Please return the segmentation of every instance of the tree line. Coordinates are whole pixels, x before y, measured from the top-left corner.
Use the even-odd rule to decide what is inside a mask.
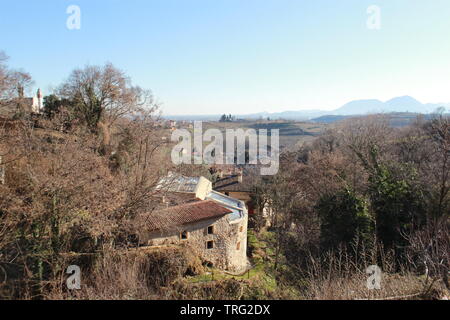
[[[271,208],[271,229],[277,234],[275,268],[288,267],[295,274],[288,279],[310,279],[318,276],[318,269],[327,280],[331,276],[344,277],[346,269],[364,274],[365,268],[370,265],[377,265],[387,272],[409,272],[439,281],[449,288],[448,275],[450,263],[450,235],[449,230],[450,198],[449,194],[450,156],[450,119],[442,114],[436,114],[430,122],[419,117],[415,123],[403,128],[392,128],[385,116],[373,116],[348,120],[332,127],[310,145],[306,145],[296,151],[282,154],[279,175],[262,179],[255,186],[256,196],[255,200],[261,208],[267,205]]]

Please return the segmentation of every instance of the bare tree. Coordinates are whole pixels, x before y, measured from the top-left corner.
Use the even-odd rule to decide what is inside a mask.
[[[0,106],[2,105],[9,104],[11,99],[16,98],[23,98],[23,93],[33,84],[31,76],[27,73],[23,71],[14,70],[9,68],[6,63],[9,58],[4,52],[0,51]]]
[[[7,87],[7,69],[5,63],[6,59],[7,61],[7,56],[3,53],[5,52],[0,52],[0,98],[3,97],[4,94],[3,94]]]
[[[159,108],[150,91],[148,91],[136,86],[132,86],[130,79],[120,70],[109,63],[104,66],[87,66],[82,69],[75,69],[71,74],[66,82],[60,86],[59,92],[62,97],[71,101],[75,110],[84,121],[92,132],[98,132],[100,122],[104,125],[102,132],[105,128],[109,129],[119,118],[126,116],[133,117],[145,109],[153,111]]]

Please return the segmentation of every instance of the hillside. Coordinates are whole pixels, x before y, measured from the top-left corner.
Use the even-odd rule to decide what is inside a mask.
[[[388,118],[391,126],[394,127],[402,127],[410,125],[414,122],[419,118],[426,120],[430,120],[436,117],[436,115],[432,114],[411,113],[403,112],[393,112],[389,113],[382,114]],[[355,118],[361,118],[364,116],[352,115],[326,115],[311,120],[312,122],[324,124],[330,124],[348,119]]]
[[[240,119],[255,120],[267,119],[276,120],[288,120],[305,121],[319,118],[325,116],[337,116],[364,115],[378,113],[409,113],[426,114],[434,112],[439,108],[449,109],[450,103],[422,103],[410,96],[403,96],[391,99],[385,102],[375,99],[354,100],[349,102],[337,109],[329,111],[316,109],[312,110],[307,109],[303,110],[297,110],[277,112],[272,113],[264,112],[249,114],[243,114],[235,116]],[[168,115],[163,117],[167,119],[195,121],[216,121],[220,119],[220,115]]]
[[[299,148],[305,143],[313,140],[326,130],[326,124],[320,123],[315,124],[309,122],[279,121],[243,121],[227,123],[219,122],[208,122],[203,124],[203,131],[212,128],[221,130],[225,137],[225,131],[228,129],[236,129],[240,128],[245,130],[250,129],[256,129],[254,130],[265,129],[269,130],[276,129],[280,130],[280,150],[290,150]]]

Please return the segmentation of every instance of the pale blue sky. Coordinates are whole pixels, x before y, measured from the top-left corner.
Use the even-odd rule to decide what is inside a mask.
[[[353,99],[374,98],[385,100],[402,95],[411,95],[423,102],[450,102],[450,0],[174,0],[2,0],[0,15],[0,50],[4,50],[11,58],[10,63],[13,67],[21,67],[31,73],[36,83],[45,93],[65,79],[73,68],[87,64],[102,64],[108,61],[127,72],[136,84],[151,89],[162,103],[164,114],[213,114],[226,112],[236,114],[319,108],[334,109]],[[366,27],[367,9],[371,4],[381,7],[381,30],[370,30]],[[66,29],[67,7],[74,4],[81,8],[81,30]]]

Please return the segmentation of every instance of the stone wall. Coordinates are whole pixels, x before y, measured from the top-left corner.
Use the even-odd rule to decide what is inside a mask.
[[[251,198],[250,193],[246,192],[235,191],[225,192],[219,191],[224,194],[228,193],[228,196],[233,198],[238,199],[245,202],[246,203],[251,200]]]
[[[196,223],[183,226],[183,228],[179,228],[163,232],[162,231],[144,232],[140,235],[140,240],[142,244],[152,246],[172,244],[185,244],[197,253],[203,261],[211,263],[214,267],[233,272],[238,272],[245,271],[247,264],[247,233],[248,215],[244,215],[242,219],[237,220],[230,223],[227,216],[219,218],[200,221]],[[187,231],[187,239],[182,239],[181,234]],[[213,234],[208,234],[208,227],[213,227]],[[208,244],[211,240],[213,244],[213,248],[208,248]]]

